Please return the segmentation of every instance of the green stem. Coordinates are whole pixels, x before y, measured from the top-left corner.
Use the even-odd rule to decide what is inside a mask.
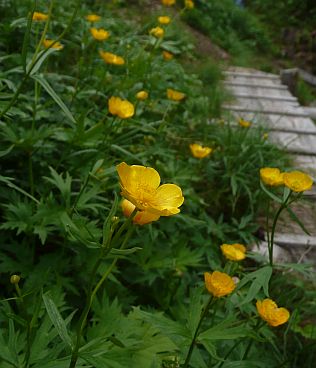
[[[189,349],[183,368],[187,368],[189,365],[189,364],[191,357],[196,341],[197,335],[198,337],[199,330],[204,319],[213,301],[215,300],[212,295],[211,295],[202,313],[198,324],[196,329],[192,340],[190,345]]]
[[[110,250],[113,246],[114,242],[110,242],[112,243],[109,248],[101,248],[100,255],[95,264],[92,271],[89,282],[89,287],[87,295],[87,299],[85,307],[80,317],[76,337],[76,343],[72,353],[71,360],[69,368],[74,368],[76,365],[78,359],[78,355],[80,346],[80,342],[83,330],[95,296],[97,292],[107,278],[111,273],[119,258],[118,256],[115,257],[111,264],[97,284],[93,289],[93,285],[96,275],[97,271],[103,259],[105,254],[108,254]],[[124,249],[131,235],[134,230],[133,226],[128,229],[122,242],[120,249]],[[137,211],[135,210],[132,214],[121,227],[118,232],[121,234],[120,230],[125,228],[131,225],[132,220]]]
[[[254,339],[251,339],[249,342],[247,347],[245,351],[241,360],[246,360],[247,358],[254,341]],[[262,322],[262,320],[260,319],[258,319],[256,324],[254,328],[254,330],[258,332],[259,330],[263,325],[263,323],[260,327],[260,325]]]
[[[271,267],[273,267],[273,251],[274,241],[275,231],[278,219],[281,213],[287,206],[287,202],[289,199],[292,192],[290,191],[284,202],[281,204],[274,218],[271,231],[271,235],[269,251],[269,262]]]

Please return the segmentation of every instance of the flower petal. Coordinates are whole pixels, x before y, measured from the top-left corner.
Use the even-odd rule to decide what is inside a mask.
[[[164,184],[157,189],[156,194],[154,199],[154,203],[153,207],[160,212],[162,216],[169,216],[181,212],[178,208],[184,203],[184,199],[181,188],[174,184]]]

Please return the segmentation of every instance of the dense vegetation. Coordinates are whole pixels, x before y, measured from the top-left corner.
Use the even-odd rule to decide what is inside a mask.
[[[278,188],[272,193],[260,182],[259,169],[268,166],[290,170],[287,157],[267,141],[265,127],[241,126],[236,119],[220,111],[224,96],[220,83],[220,72],[212,61],[201,64],[182,19],[193,19],[200,6],[210,6],[206,1],[197,2],[193,10],[188,3],[178,1],[178,7],[151,6],[148,1],[49,1],[1,1],[0,45],[1,217],[0,277],[1,289],[0,318],[0,366],[4,368],[21,367],[44,368],[83,367],[110,368],[195,367],[313,367],[315,341],[314,320],[315,292],[308,267],[301,265],[275,265],[255,252],[258,229],[256,215],[265,209],[267,195],[273,198],[298,199],[289,189]],[[139,226],[121,211],[122,176],[120,188],[117,166],[122,163],[156,168],[163,184],[172,183],[181,188],[184,199],[180,214],[163,216],[153,223]],[[272,327],[261,320],[256,309],[256,301],[269,297],[289,310],[291,317],[288,323],[278,327]],[[205,290],[203,273],[217,271],[236,277],[226,297]],[[248,256],[243,262],[227,261],[219,246],[223,244],[244,243]],[[249,31],[246,47],[255,41]],[[157,16],[168,16],[170,21],[157,20]],[[202,8],[205,18],[207,22],[209,8]],[[218,28],[225,30],[224,15]],[[194,152],[192,143],[204,146]],[[264,37],[259,47],[268,47]],[[146,7],[146,16],[142,17],[140,9]],[[90,28],[104,29],[97,33]]]

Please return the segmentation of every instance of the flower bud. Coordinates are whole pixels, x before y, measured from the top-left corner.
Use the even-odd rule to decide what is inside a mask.
[[[18,284],[20,280],[20,276],[15,274],[11,276],[10,279],[10,283],[13,284]]]

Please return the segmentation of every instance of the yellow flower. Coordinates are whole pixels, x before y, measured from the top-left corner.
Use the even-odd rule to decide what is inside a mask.
[[[266,139],[264,140],[268,139],[269,135],[268,133],[264,133],[263,135],[263,139]]]
[[[249,128],[251,126],[251,122],[245,120],[241,118],[239,120],[239,125],[244,128]]]
[[[146,100],[148,97],[148,93],[145,91],[140,91],[136,94],[136,98],[139,100]]]
[[[265,321],[271,326],[275,327],[285,323],[287,322],[290,316],[290,315],[289,311],[285,308],[278,308],[277,304],[272,300],[267,298],[261,301],[257,300],[256,307],[258,312],[261,318]]]
[[[221,297],[229,294],[234,290],[236,286],[232,278],[228,274],[217,271],[212,272],[214,273],[204,272],[205,285],[208,291],[215,297]]]
[[[134,217],[132,221],[136,224],[143,225],[148,224],[154,221],[156,221],[161,217],[158,215],[154,214],[147,211],[138,211]],[[132,213],[135,210],[136,206],[126,199],[123,199],[122,203],[121,201],[121,206],[123,213],[125,217],[129,217]]]
[[[126,119],[132,117],[134,114],[134,105],[130,102],[127,100],[123,100],[119,97],[115,97],[113,96],[109,99],[108,104],[108,108],[110,113],[119,117],[122,119]]]
[[[163,216],[170,216],[180,212],[179,207],[183,204],[184,200],[182,193],[181,188],[174,184],[166,184],[160,185],[160,177],[158,173],[155,169],[148,167],[136,165],[129,166],[124,162],[117,166],[117,170],[120,178],[120,183],[122,191],[121,194],[136,206],[138,210],[149,212],[156,215]]]
[[[277,168],[261,168],[260,171],[260,177],[263,183],[270,186],[279,186],[284,184],[284,174],[280,172],[281,171]]]
[[[48,19],[48,15],[40,12],[36,12],[36,10],[33,14],[32,19],[34,21],[46,21]]]
[[[112,53],[103,51],[100,50],[99,53],[102,58],[106,63],[116,65],[124,65],[125,63],[124,59],[121,57]]]
[[[162,53],[163,54],[163,58],[166,60],[171,60],[173,58],[173,54],[169,52],[164,50]]]
[[[179,101],[183,100],[186,96],[184,93],[171,89],[167,89],[167,95],[168,99],[175,101]]]
[[[90,14],[86,16],[86,18],[88,21],[94,23],[92,22],[97,22],[102,18],[98,15],[94,14]]]
[[[220,247],[224,256],[228,259],[234,261],[238,261],[243,260],[246,256],[246,248],[244,245],[236,243],[237,244],[222,244]]]
[[[64,49],[63,48],[64,46],[59,42],[53,43],[56,41],[48,39],[44,39],[42,43],[45,48],[52,48],[58,50]]]
[[[109,36],[110,35],[109,32],[104,29],[101,28],[99,29],[92,27],[94,28],[90,28],[90,32],[94,39],[101,41],[106,40]]]
[[[188,9],[193,9],[194,7],[194,2],[191,0],[185,0],[185,7]]]
[[[167,25],[168,24],[171,22],[171,18],[168,16],[159,16],[158,18],[158,22],[161,24]]]
[[[284,184],[290,189],[295,192],[302,192],[311,189],[313,182],[312,178],[308,175],[302,172],[298,171],[291,171],[293,172],[284,173]]]
[[[190,148],[192,155],[196,158],[204,158],[208,156],[212,153],[213,149],[209,147],[204,147],[200,145],[195,143],[196,144],[190,144]]]
[[[171,6],[175,4],[176,2],[176,0],[161,0],[162,4],[166,6]]]
[[[154,28],[153,28],[149,31],[150,35],[151,35],[157,38],[162,38],[164,35],[164,29],[158,26]]]

